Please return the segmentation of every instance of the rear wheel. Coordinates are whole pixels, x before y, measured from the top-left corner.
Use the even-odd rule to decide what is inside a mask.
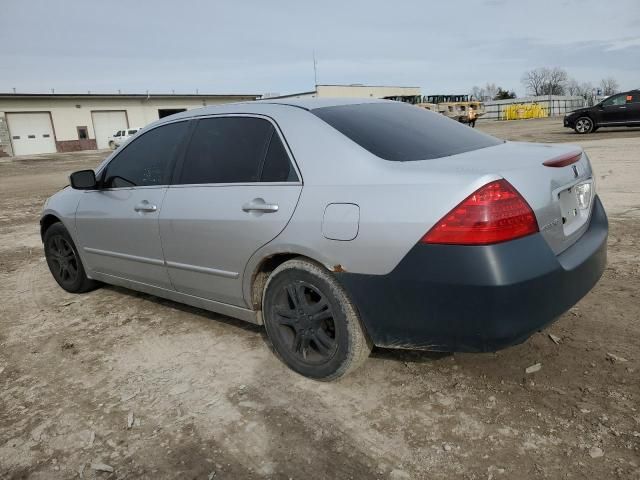
[[[72,293],[81,293],[89,291],[97,287],[99,283],[87,277],[78,252],[67,230],[62,224],[58,222],[50,226],[46,231],[44,235],[44,246],[46,261],[53,276],[57,283],[65,290]]]
[[[588,117],[581,117],[576,120],[574,129],[577,133],[582,134],[586,134],[592,132],[594,129],[594,125],[592,120]]]
[[[344,290],[326,269],[304,259],[294,259],[281,264],[271,275],[265,287],[263,302],[263,314],[267,334],[277,355],[291,369],[307,377],[325,381],[337,379],[354,370],[365,361],[371,350],[371,345],[366,337],[356,310]]]

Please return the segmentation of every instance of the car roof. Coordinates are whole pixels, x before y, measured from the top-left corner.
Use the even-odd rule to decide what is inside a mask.
[[[308,98],[306,99],[268,99],[255,101],[226,103],[207,106],[201,108],[191,109],[160,119],[159,123],[164,123],[171,120],[190,118],[200,116],[229,113],[231,114],[240,112],[245,113],[254,113],[259,114],[268,111],[270,107],[280,108],[287,107],[301,109],[309,111],[318,108],[335,106],[352,105],[371,103],[398,103],[388,100],[384,100],[372,98]]]

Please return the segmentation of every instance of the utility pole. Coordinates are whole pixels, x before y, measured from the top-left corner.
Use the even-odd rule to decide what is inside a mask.
[[[317,69],[317,63],[315,54],[315,50],[313,50],[313,59],[314,77],[314,86],[317,86],[318,84]]]

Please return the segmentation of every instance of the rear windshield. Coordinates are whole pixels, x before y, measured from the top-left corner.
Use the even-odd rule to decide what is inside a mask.
[[[470,127],[423,108],[398,102],[372,103],[326,107],[310,110],[317,116],[368,151],[381,158],[392,161],[410,161],[440,158],[500,144],[502,140],[477,131]]]

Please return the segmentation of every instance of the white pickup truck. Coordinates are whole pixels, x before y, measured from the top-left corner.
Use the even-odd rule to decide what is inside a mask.
[[[124,130],[118,130],[115,134],[110,137],[108,142],[110,149],[114,150],[122,145],[126,141],[140,130],[140,128],[129,128]]]

